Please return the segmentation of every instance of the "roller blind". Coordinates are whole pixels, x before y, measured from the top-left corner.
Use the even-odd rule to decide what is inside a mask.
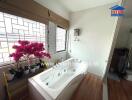
[[[62,28],[68,29],[69,27],[69,21],[59,15],[55,13],[43,6],[32,0],[1,0],[0,3],[0,11],[4,12],[18,16],[26,18],[37,21],[47,24],[48,24],[48,22],[49,20],[53,22],[59,26],[64,27]]]
[[[4,2],[0,1],[0,11],[1,11],[12,14],[18,16],[23,17],[37,21],[47,24],[48,24],[48,15],[49,17],[48,13],[48,9],[44,7],[32,0],[5,0]]]
[[[59,26],[65,29],[68,29],[69,27],[69,21],[60,16],[53,12],[49,10],[49,20],[53,22]]]

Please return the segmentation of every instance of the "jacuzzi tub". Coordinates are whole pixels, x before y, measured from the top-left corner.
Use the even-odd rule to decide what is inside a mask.
[[[86,62],[83,62],[79,60],[71,58],[55,66],[29,79],[29,81],[36,89],[36,92],[40,92],[39,93],[43,98],[43,100],[69,100],[73,92],[79,84],[83,78],[85,73],[86,73],[88,65]],[[38,86],[40,87],[38,88],[35,87]],[[33,85],[33,84],[35,83],[35,85]]]

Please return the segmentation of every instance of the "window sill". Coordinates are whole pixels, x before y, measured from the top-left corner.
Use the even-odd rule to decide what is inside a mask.
[[[17,63],[14,61],[8,61],[0,64],[0,69],[3,68],[9,67],[9,65],[15,66],[14,65]],[[19,63],[25,62],[27,60],[21,60]],[[33,60],[37,58],[32,58]]]

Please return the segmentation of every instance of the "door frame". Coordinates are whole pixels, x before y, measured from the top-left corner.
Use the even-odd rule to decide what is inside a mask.
[[[123,17],[118,17],[115,31],[114,30],[114,35],[111,47],[108,59],[105,73],[104,74],[103,80],[106,82],[107,81],[107,77],[109,70],[112,58],[113,54],[116,44],[119,31],[120,27]],[[121,7],[122,6],[124,5],[126,1],[124,0],[122,0],[120,3]]]

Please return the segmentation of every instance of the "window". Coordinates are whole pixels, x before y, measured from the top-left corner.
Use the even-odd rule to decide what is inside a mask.
[[[0,12],[0,63],[3,63],[7,61],[11,61],[12,60],[9,56],[9,54],[13,52],[12,46],[19,40],[24,40],[35,41],[44,43],[46,42],[45,39],[46,25],[42,23],[31,20],[24,18],[12,15],[6,13]],[[45,43],[44,45],[46,45]]]
[[[56,33],[56,50],[57,52],[62,51],[64,51],[66,48],[66,30],[62,28],[58,27],[57,26]]]

